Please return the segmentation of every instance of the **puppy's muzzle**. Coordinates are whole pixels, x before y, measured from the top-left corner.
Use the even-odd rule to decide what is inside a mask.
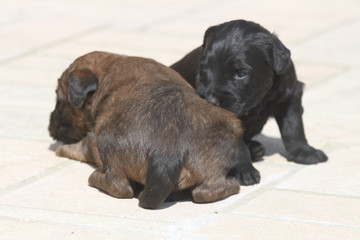
[[[220,106],[220,102],[218,98],[213,94],[208,94],[210,95],[206,96],[206,101],[216,106]]]

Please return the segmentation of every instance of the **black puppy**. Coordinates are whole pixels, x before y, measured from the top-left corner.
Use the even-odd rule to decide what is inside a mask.
[[[171,66],[175,70],[181,74],[192,86],[196,88],[198,94],[209,102],[233,112],[242,120],[245,131],[244,138],[249,147],[253,161],[261,160],[265,152],[264,147],[258,142],[251,140],[253,136],[261,132],[268,118],[274,116],[280,129],[283,142],[287,151],[287,160],[304,164],[313,164],[326,161],[327,157],[323,152],[312,147],[308,144],[305,136],[302,118],[303,108],[301,102],[304,84],[297,80],[294,65],[290,58],[290,52],[277,37],[256,23],[242,20],[236,20],[211,27],[205,33],[203,45],[191,52],[182,59]]]

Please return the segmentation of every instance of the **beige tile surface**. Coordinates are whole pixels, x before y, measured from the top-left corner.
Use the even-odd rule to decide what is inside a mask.
[[[37,180],[40,176],[52,173],[53,171],[69,164],[69,161],[65,161],[65,159],[55,157],[53,152],[49,150],[49,143],[45,142],[25,141],[23,140],[7,139],[0,138],[0,144],[2,148],[1,152],[0,171],[1,178],[0,185],[0,195],[8,193],[9,190],[13,190]]]
[[[328,163],[315,166],[310,166],[301,170],[288,179],[277,186],[278,188],[285,189],[290,189],[338,195],[350,196],[360,198],[360,173],[358,168],[356,167],[358,162],[358,157],[360,153],[360,146],[356,147],[344,147],[341,149],[335,150],[328,155],[330,159]]]
[[[233,214],[247,215],[285,220],[289,219],[295,221],[311,222],[328,225],[348,226],[356,228],[360,227],[359,213],[360,215],[360,199],[355,197],[351,198],[339,197],[292,191],[287,191],[270,191],[266,192],[245,204],[233,210]]]
[[[233,240],[238,239],[262,239],[275,240],[296,239],[317,240],[340,239],[354,240],[358,239],[360,232],[359,228],[353,228],[330,225],[315,224],[310,222],[292,221],[287,219],[281,220],[275,220],[271,218],[261,217],[240,216],[228,215],[223,215],[215,220],[210,224],[199,229],[198,234],[200,235],[199,239],[229,239]]]
[[[127,1],[106,0],[102,1],[84,1],[13,0],[0,2],[0,225],[1,239],[172,239],[241,239],[358,240],[360,235],[360,158],[360,127],[360,64],[360,3],[355,0],[302,0],[290,2],[282,0],[271,1],[259,0],[253,1],[213,0],[189,1],[163,0],[147,1],[143,0]],[[300,80],[306,83],[303,101],[304,109],[304,121],[307,139],[313,146],[323,149],[329,156],[329,162],[311,166],[305,166],[287,162],[277,126],[274,120],[269,120],[262,134],[255,138],[267,147],[265,161],[253,164],[261,171],[262,179],[261,184],[241,188],[241,193],[224,200],[209,204],[195,204],[190,201],[166,203],[158,210],[151,211],[138,208],[138,199],[115,199],[87,185],[88,178],[94,169],[90,166],[55,156],[49,147],[54,143],[47,131],[50,113],[54,107],[57,78],[75,58],[93,50],[101,50],[153,58],[168,65],[178,60],[185,54],[202,44],[204,31],[209,27],[232,19],[245,19],[255,21],[275,32],[291,51]]]

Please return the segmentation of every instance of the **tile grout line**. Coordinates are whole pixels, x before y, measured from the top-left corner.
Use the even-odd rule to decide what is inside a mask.
[[[35,47],[29,50],[14,56],[10,57],[6,59],[0,60],[0,65],[5,65],[12,62],[22,58],[33,54],[52,47],[59,45],[59,44],[67,42],[86,35],[90,33],[101,31],[108,28],[108,26],[103,24],[103,25],[96,26],[83,31],[72,35],[62,39],[45,44],[41,46]]]
[[[21,181],[9,186],[4,188],[0,190],[0,197],[10,193],[14,191],[22,188],[45,177],[60,170],[73,164],[73,162],[66,160],[54,166],[49,168]]]
[[[360,200],[360,196],[349,195],[333,193],[327,193],[312,191],[301,190],[288,188],[284,187],[275,187],[271,190],[282,192],[289,192],[303,194],[321,196],[331,197],[340,198],[345,198],[349,199]]]
[[[213,1],[202,4],[193,8],[190,8],[185,11],[174,16],[165,16],[164,18],[156,20],[148,24],[144,24],[144,25],[137,28],[138,31],[142,32],[149,31],[154,25],[158,27],[161,24],[167,24],[170,22],[175,22],[182,19],[190,17],[195,14],[211,9],[215,8],[220,5],[223,5],[225,1],[226,2],[236,2],[236,0],[224,0],[220,2],[216,0],[213,0]],[[203,39],[198,39],[200,40],[199,44],[201,44],[202,40]],[[206,30],[205,28],[204,31]]]
[[[14,140],[30,142],[45,143],[49,143],[50,145],[54,143],[53,142],[51,143],[52,140],[37,139],[33,138],[22,138],[7,136],[3,135],[5,136],[0,135],[0,140]]]
[[[121,229],[127,231],[140,231],[144,233],[160,234],[165,232],[163,230],[179,223],[170,221],[166,221],[153,219],[133,218],[125,216],[115,216],[99,214],[70,211],[66,211],[54,209],[45,209],[11,205],[5,204],[0,204],[0,219],[10,219],[14,221],[35,222],[53,224],[59,224],[75,226],[85,228],[96,228],[106,230],[117,230],[121,225]],[[140,228],[144,224],[150,224],[148,229]],[[105,222],[108,224],[99,226],[98,222]]]
[[[316,225],[328,226],[335,227],[353,229],[360,229],[360,226],[352,225],[339,224],[330,222],[326,222],[314,220],[307,220],[298,218],[284,217],[273,217],[264,215],[246,214],[242,213],[236,214],[230,213],[226,213],[226,215],[237,216],[247,217],[252,218],[261,219],[272,220],[288,222],[302,223]]]
[[[198,222],[202,222],[202,224],[198,223],[196,227],[193,226],[193,221],[189,221],[182,225],[182,230],[194,234],[199,228],[199,226],[204,226],[216,220],[224,214],[230,214],[233,209],[246,203],[260,195],[266,192],[271,190],[271,186],[276,185],[278,182],[290,177],[295,173],[303,169],[305,166],[296,166],[287,172],[281,177],[274,180],[270,180],[252,192],[249,193],[240,199],[230,203],[225,206],[219,208],[219,210],[212,212],[198,218],[197,217]],[[241,195],[241,189],[239,193]]]
[[[354,16],[349,19],[347,19],[337,24],[333,25],[330,26],[315,32],[309,36],[305,37],[305,38],[295,42],[294,46],[297,47],[298,47],[313,39],[328,33],[328,32],[335,31],[345,26],[356,22],[359,21],[359,16]]]
[[[86,30],[56,41],[48,43],[38,47],[33,48],[29,50],[17,55],[6,59],[0,60],[0,65],[5,65],[12,62],[22,58],[38,52],[52,47],[60,44],[66,42],[70,41],[79,37],[81,37],[94,32],[102,31],[111,27],[111,22],[107,21],[102,24]],[[170,22],[176,21],[182,19],[191,15],[198,12],[200,8],[202,11],[204,6],[203,4],[195,8],[190,9],[184,13],[181,13],[176,16],[166,17],[160,19],[144,25],[135,28],[135,30],[141,32],[148,31],[152,26],[157,25],[164,23],[168,24]],[[220,4],[216,1],[212,1],[211,6],[205,5],[208,9],[215,7]],[[229,3],[235,0],[227,0]]]
[[[245,196],[237,201],[221,209],[220,212],[228,212],[232,211],[235,207],[241,206],[247,203],[253,199],[267,192],[272,190],[278,183],[282,182],[287,179],[294,175],[296,173],[306,168],[306,166],[300,165],[299,166],[295,166],[294,168],[283,174],[283,176],[273,180],[270,180],[262,185],[257,189],[252,192],[249,193]]]
[[[74,227],[80,229],[95,229],[104,231],[110,231],[114,233],[133,233],[135,234],[140,232],[144,234],[148,234],[152,236],[156,237],[160,234],[167,234],[164,232],[154,232],[151,230],[135,229],[131,228],[121,229],[118,227],[105,227],[105,228],[99,225],[85,225],[77,223],[61,222],[61,223],[54,221],[37,220],[31,219],[20,219],[16,217],[8,216],[1,216],[0,214],[0,220],[4,220],[13,221],[17,222],[20,221],[24,223],[35,223],[51,225],[58,226],[60,224],[64,226]],[[1,209],[1,204],[0,207]]]

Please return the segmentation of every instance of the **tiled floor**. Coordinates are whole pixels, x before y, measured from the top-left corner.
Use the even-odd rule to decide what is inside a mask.
[[[0,1],[0,239],[228,239],[257,239],[360,240],[360,60],[360,2],[356,0],[241,1],[233,0],[181,0],[138,0],[128,1],[106,0],[101,1],[69,0],[14,0]],[[311,166],[300,165],[288,162],[283,157],[284,152],[274,120],[268,122],[263,135],[257,137],[269,148],[264,161],[254,164],[262,173],[261,185],[242,187],[240,194],[212,204],[195,204],[191,202],[165,203],[161,209],[152,211],[139,208],[136,199],[126,200],[115,199],[87,186],[87,178],[93,170],[90,166],[62,158],[57,158],[49,148],[54,143],[47,131],[50,112],[54,106],[56,81],[65,68],[77,57],[93,50],[102,50],[154,58],[166,64],[171,64],[189,51],[201,44],[203,34],[208,26],[239,18],[257,21],[270,30],[275,31],[290,49],[300,78],[307,86],[303,101],[305,108],[304,118],[307,136],[311,144],[326,151],[329,157],[328,163]]]

